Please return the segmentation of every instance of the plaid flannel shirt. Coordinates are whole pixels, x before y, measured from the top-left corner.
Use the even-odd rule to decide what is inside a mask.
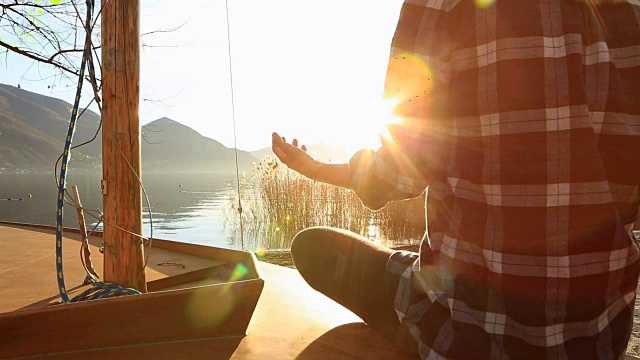
[[[419,254],[400,252],[392,256],[386,270],[400,320],[410,327],[423,359],[613,359],[622,357],[630,335],[640,263],[638,250],[630,230],[638,215],[640,174],[640,0],[593,1],[589,0],[498,0],[483,8],[470,0],[405,0],[393,41],[385,93],[396,105],[402,121],[389,127],[389,134],[378,151],[362,150],[350,159],[353,188],[367,207],[380,208],[389,201],[415,197],[427,189],[427,231]]]

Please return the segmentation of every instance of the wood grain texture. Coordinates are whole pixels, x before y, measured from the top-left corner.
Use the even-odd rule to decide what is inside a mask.
[[[81,359],[92,358],[108,359],[117,358],[145,359],[147,354],[153,354],[157,358],[182,358],[183,352],[204,359],[213,355],[228,358],[245,335],[248,324],[264,285],[263,280],[251,276],[255,272],[255,257],[248,253],[237,251],[237,264],[225,258],[204,258],[156,247],[152,249],[146,271],[152,293],[121,298],[85,302],[78,304],[48,305],[59,300],[55,278],[55,232],[53,227],[0,223],[0,299],[0,359],[27,358]],[[76,250],[64,257],[67,280],[71,296],[87,289],[76,285],[82,282],[84,272]],[[70,229],[63,239],[66,249],[78,249],[81,243],[81,234]],[[102,242],[102,237],[89,236],[89,243],[95,253]],[[244,277],[232,276],[238,263],[248,270]],[[195,253],[201,248],[191,249],[191,244],[180,244],[173,247]],[[226,249],[208,255],[224,255],[234,251]],[[98,258],[95,265],[102,265],[102,259]],[[167,266],[162,264],[178,264],[184,266]]]
[[[256,269],[254,255],[243,252],[161,240],[155,241],[147,271],[147,278],[152,280],[164,278],[169,275],[185,279],[205,270],[221,267],[215,259],[221,259],[232,268],[235,262],[247,267],[247,278],[252,279],[252,274],[260,273],[265,284],[244,337],[232,336],[201,338],[202,332],[215,330],[188,330],[192,323],[177,317],[181,313],[178,298],[149,301],[146,305],[119,304],[114,306],[103,300],[95,301],[96,307],[90,311],[67,312],[63,322],[54,321],[53,316],[42,313],[42,306],[34,310],[24,322],[12,320],[10,325],[4,316],[17,315],[24,311],[11,311],[50,297],[57,298],[54,259],[55,236],[53,228],[18,225],[4,225],[0,222],[0,294],[4,300],[0,304],[0,310],[9,308],[9,313],[0,314],[0,359],[11,358],[8,353],[18,348],[30,351],[32,347],[46,348],[57,342],[82,343],[92,341],[95,347],[47,354],[44,359],[208,359],[329,359],[333,358],[410,360],[415,358],[408,356],[361,322],[354,314],[310,288],[295,270],[264,263],[258,263],[260,269]],[[85,275],[75,250],[73,256],[65,256],[66,279],[73,285],[80,283]],[[108,347],[94,339],[107,330],[130,340],[123,342],[119,341]],[[220,308],[224,302],[212,294],[200,297],[200,304],[213,309]],[[80,235],[70,230],[65,232],[65,249],[80,247]],[[177,336],[172,340],[161,340],[162,333],[172,329],[190,338]],[[146,329],[129,330],[129,322],[145,323]],[[93,250],[102,243],[102,238],[92,236],[89,240]],[[158,266],[165,261],[185,264],[186,268],[175,266]],[[149,287],[164,287],[167,281],[151,282]],[[28,323],[37,328],[33,331],[24,328]],[[198,258],[184,253],[197,254],[207,258]],[[153,341],[143,336],[160,336]],[[96,259],[95,265],[101,265],[101,259]],[[145,297],[154,293],[139,296],[146,301]],[[89,318],[79,317],[82,312]]]
[[[244,336],[264,283],[260,278],[232,283],[220,284],[177,290],[69,304],[56,305],[45,308],[18,311],[0,315],[0,359],[92,351],[103,349],[177,342],[205,340],[220,338],[240,338]]]
[[[121,228],[131,233],[142,234],[142,200],[139,180],[141,175],[139,105],[140,52],[139,15],[140,4],[138,0],[112,0],[102,5],[102,48],[103,66],[102,70],[103,102],[103,177],[106,181],[106,192],[103,196],[105,222],[104,231],[105,245],[104,280],[112,282],[146,292],[146,281],[143,269],[143,248],[141,238],[117,229]]]

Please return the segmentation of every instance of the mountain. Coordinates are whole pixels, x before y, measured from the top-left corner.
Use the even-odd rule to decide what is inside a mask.
[[[194,130],[166,117],[154,121],[142,127],[142,156],[143,168],[158,172],[206,172],[229,173],[235,172],[235,152],[233,148],[228,148],[217,141],[203,136]],[[238,163],[240,171],[251,171],[252,165],[257,159],[246,151],[238,150]]]
[[[0,168],[52,171],[56,160],[62,152],[67,131],[71,105],[61,100],[29,92],[12,86],[0,84]],[[89,169],[100,165],[100,143],[94,143],[73,151],[73,158],[76,166]],[[88,109],[78,123],[74,143],[78,144],[92,138],[95,133],[99,123],[99,116]]]
[[[53,171],[56,160],[63,151],[72,105],[62,100],[34,93],[8,85],[0,84],[0,172],[31,171]],[[196,172],[235,173],[235,151],[212,139],[204,137],[192,129],[168,118],[162,118],[142,127],[143,138],[141,142],[143,172],[161,172],[165,173]],[[72,150],[70,168],[74,170],[100,172],[102,159],[101,154],[101,145],[102,133],[98,132],[96,139],[89,144]],[[88,109],[78,121],[73,145],[80,144],[92,138],[98,129],[100,120],[99,115]],[[250,171],[253,163],[256,159],[247,152],[238,150],[238,163],[240,171]]]

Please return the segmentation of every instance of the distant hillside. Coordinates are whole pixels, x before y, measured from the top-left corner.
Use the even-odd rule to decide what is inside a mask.
[[[0,84],[0,172],[29,171],[53,171],[55,162],[63,150],[72,105],[62,100],[37,94],[11,86]],[[214,140],[205,137],[190,128],[168,118],[162,118],[142,127],[142,160],[144,172],[205,172],[226,173],[235,172],[235,152]],[[102,133],[98,133],[96,140],[87,145],[72,151],[70,168],[83,171],[100,172],[102,159],[101,154]],[[88,110],[78,122],[73,144],[79,144],[93,138],[99,125],[99,115]],[[239,170],[250,170],[255,159],[248,152],[238,151]]]
[[[0,168],[52,171],[55,161],[62,152],[67,131],[71,105],[61,100],[29,92],[12,86],[0,84]],[[90,169],[100,165],[99,153],[100,145],[95,143],[77,150],[73,152],[74,166]],[[74,143],[78,144],[93,137],[98,126],[99,118],[97,114],[87,111],[78,123]]]
[[[142,153],[143,169],[159,172],[205,172],[228,173],[235,172],[235,152],[233,148],[228,148],[217,141],[203,136],[192,129],[168,118],[161,118],[143,126],[142,133],[144,138],[142,144]],[[240,171],[250,171],[253,163],[256,159],[246,151],[238,150],[238,161]]]

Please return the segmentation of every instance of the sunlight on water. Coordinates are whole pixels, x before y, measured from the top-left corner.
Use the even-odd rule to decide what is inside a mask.
[[[378,226],[374,224],[374,220],[373,217],[370,221],[369,225],[367,228],[367,236],[370,240],[374,240],[377,238],[378,234]]]
[[[224,213],[229,204],[229,198],[235,193],[232,181],[236,175],[196,174],[149,174],[142,177],[150,199],[153,212],[153,236],[159,238],[229,248],[239,248],[228,236]],[[55,225],[56,203],[56,186],[53,174],[0,174],[0,197],[23,197],[25,201],[0,201],[0,221],[5,221],[51,225]],[[102,197],[99,174],[70,174],[68,182],[70,186],[77,183],[83,205],[89,209],[102,210]],[[64,214],[64,226],[78,228],[78,222],[75,210],[70,205],[65,205]],[[144,219],[143,232],[145,236],[150,236],[148,209],[144,203],[143,215]],[[88,230],[92,229],[97,221],[85,213]],[[96,230],[103,230],[101,225]]]
[[[242,249],[237,209],[237,191],[234,182],[235,175],[187,174],[176,174],[168,175],[153,174],[144,176],[144,183],[150,198],[153,212],[153,237],[157,238],[224,248]],[[272,222],[254,210],[260,206],[259,192],[249,180],[243,190],[244,241],[247,250],[256,251],[258,258],[263,257],[268,251],[288,249],[293,236],[304,227],[330,224],[319,221],[317,216],[327,216],[334,220],[343,220],[341,226],[358,232],[376,242],[385,242],[378,220],[366,216],[360,221],[361,210],[343,206],[347,194],[327,189],[310,188],[303,184],[294,193],[299,195],[310,194],[316,198],[300,198],[294,202],[281,194],[275,198],[287,199],[277,220]],[[0,201],[0,221],[55,225],[56,193],[55,181],[52,174],[1,174],[0,179],[0,198],[23,197],[24,201]],[[102,195],[100,187],[100,175],[85,175],[73,174],[69,181],[70,186],[77,183],[83,205],[89,209],[102,210]],[[71,206],[65,205],[64,226],[78,228],[77,214]],[[151,236],[149,218],[145,205],[144,214],[143,235]],[[314,206],[322,203],[334,209],[332,215]],[[320,198],[325,196],[337,197],[338,201],[333,206]],[[85,213],[88,231],[97,221]],[[287,181],[295,183],[291,176]]]

